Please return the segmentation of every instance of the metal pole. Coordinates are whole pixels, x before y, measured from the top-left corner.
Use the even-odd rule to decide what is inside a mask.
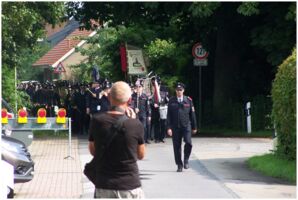
[[[71,118],[68,118],[68,119],[69,128],[68,126],[69,134],[68,144],[69,142],[68,147],[69,147],[68,152],[68,156],[63,159],[72,158],[73,160],[73,157],[71,155]]]
[[[199,66],[199,121],[198,126],[199,130],[201,128],[202,116],[202,79],[201,81],[202,77],[202,66]]]
[[[69,118],[69,157],[71,157],[71,118]]]
[[[18,108],[17,101],[17,69],[15,66],[15,112],[17,112],[17,106]]]

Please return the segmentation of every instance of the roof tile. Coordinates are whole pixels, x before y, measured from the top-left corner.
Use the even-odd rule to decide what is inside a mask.
[[[83,30],[77,29],[70,34],[63,40],[60,42],[55,46],[48,52],[32,65],[35,66],[51,66],[55,63],[61,58],[68,52],[82,41],[83,39],[79,37],[85,36],[86,37],[90,35],[93,31]]]

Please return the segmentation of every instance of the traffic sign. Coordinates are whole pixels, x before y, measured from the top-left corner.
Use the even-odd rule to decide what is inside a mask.
[[[208,64],[208,59],[207,58],[203,59],[200,59],[194,58],[193,63],[194,66],[207,66]]]
[[[201,60],[199,59],[204,59],[208,57],[208,53],[203,47],[201,43],[197,43],[193,46],[192,50],[192,54],[195,58]]]
[[[61,62],[56,66],[58,67],[54,68],[54,73],[59,73],[66,72],[66,71]]]

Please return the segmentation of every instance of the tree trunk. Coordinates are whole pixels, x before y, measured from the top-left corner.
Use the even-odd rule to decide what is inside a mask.
[[[227,123],[229,119],[229,108],[231,104],[235,94],[233,89],[233,85],[238,83],[234,81],[236,77],[239,65],[240,48],[241,48],[237,41],[238,35],[231,21],[234,20],[230,19],[236,16],[227,16],[227,11],[224,12],[220,12],[218,18],[218,22],[217,41],[215,54],[214,71],[213,110],[214,115],[216,122],[220,125]]]

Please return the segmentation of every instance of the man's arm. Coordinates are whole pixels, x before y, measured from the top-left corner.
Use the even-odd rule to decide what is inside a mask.
[[[142,145],[138,145],[137,152],[137,157],[140,161],[141,160],[144,158],[145,154],[145,144],[140,144]]]
[[[190,117],[191,122],[191,126],[193,134],[195,134],[197,131],[197,123],[195,111],[193,103],[191,98],[189,97],[188,97],[190,104],[191,107],[189,115]]]
[[[172,122],[171,118],[170,107],[171,107],[170,103],[171,99],[170,99],[168,104],[167,113],[166,124],[166,128],[167,130],[172,128],[171,125],[171,120]]]

